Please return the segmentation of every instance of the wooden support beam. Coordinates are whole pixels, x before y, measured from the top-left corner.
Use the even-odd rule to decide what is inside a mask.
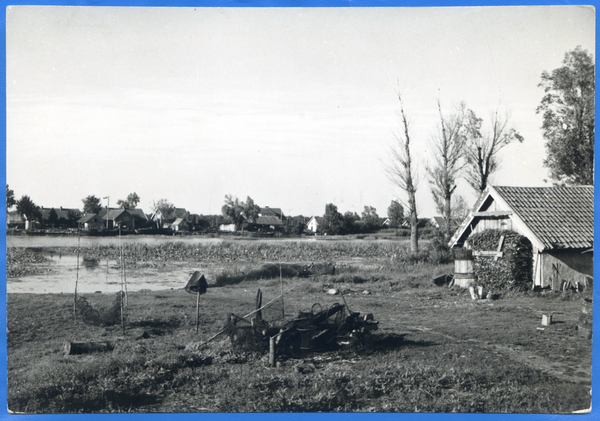
[[[499,257],[503,257],[503,252],[499,251],[473,251],[473,255],[476,256],[495,257],[495,258]]]
[[[471,214],[475,217],[498,217],[509,216],[513,214],[514,213],[512,211],[500,210],[497,211],[486,211],[474,212]]]

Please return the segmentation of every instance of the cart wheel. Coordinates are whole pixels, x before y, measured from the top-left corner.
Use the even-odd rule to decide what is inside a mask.
[[[256,333],[254,330],[249,330],[251,331],[247,331],[246,344],[246,348],[251,351],[254,352],[258,352],[263,351],[265,347],[264,346],[265,342],[263,340],[262,342],[260,338],[257,338]]]
[[[90,307],[89,309],[85,310],[85,311],[82,316],[83,321],[88,324],[99,324],[99,320],[100,320],[98,311],[93,309]]]
[[[285,355],[292,356],[296,355],[300,352],[301,338],[299,331],[293,331],[283,336],[278,346],[278,353]]]
[[[322,308],[320,304],[319,303],[314,303],[311,309],[311,312],[313,316],[322,311]]]

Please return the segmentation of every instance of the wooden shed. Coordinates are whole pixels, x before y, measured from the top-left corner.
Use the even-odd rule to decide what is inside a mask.
[[[119,227],[125,227],[131,230],[135,230],[135,221],[133,217],[127,210],[121,209],[111,210],[103,217],[104,222],[108,224],[108,229],[113,229]]]
[[[559,289],[569,284],[578,287],[590,286],[593,278],[593,251],[594,219],[594,186],[546,187],[514,187],[490,186],[478,199],[473,209],[457,230],[449,243],[450,247],[462,247],[469,248],[469,237],[473,234],[489,229],[513,230],[529,239],[533,248],[533,286],[548,287]]]
[[[85,215],[78,220],[79,227],[81,227],[85,230],[100,230],[104,227],[104,223],[102,219],[99,215],[93,213]]]

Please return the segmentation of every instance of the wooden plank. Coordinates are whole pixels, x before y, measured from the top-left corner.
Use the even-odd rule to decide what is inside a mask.
[[[513,212],[511,211],[500,210],[498,211],[486,211],[474,212],[471,214],[475,217],[477,216],[480,217],[496,217],[509,216],[513,214]]]
[[[497,252],[500,252],[502,248],[505,237],[505,235],[502,235],[500,238],[497,250]]]
[[[501,254],[501,250],[504,242],[505,236],[506,235],[501,235],[498,246],[497,251],[499,254],[500,252]],[[494,256],[494,261],[497,261],[499,257],[503,257],[502,256],[500,253],[500,255],[496,254],[495,258]]]
[[[476,256],[496,257],[503,257],[503,252],[499,251],[473,251],[473,255]]]

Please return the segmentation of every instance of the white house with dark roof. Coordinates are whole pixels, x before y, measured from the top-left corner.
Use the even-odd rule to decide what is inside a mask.
[[[457,230],[449,243],[450,247],[469,247],[468,241],[471,235],[489,229],[502,229],[514,231],[528,238],[533,245],[533,262],[534,286],[560,288],[564,281],[577,285],[590,285],[593,278],[593,251],[594,219],[594,186],[544,187],[512,187],[490,186],[478,199],[473,209]]]
[[[324,218],[320,216],[314,216],[308,221],[307,225],[307,229],[312,232],[317,233],[319,229],[319,227],[323,225],[324,223]]]

